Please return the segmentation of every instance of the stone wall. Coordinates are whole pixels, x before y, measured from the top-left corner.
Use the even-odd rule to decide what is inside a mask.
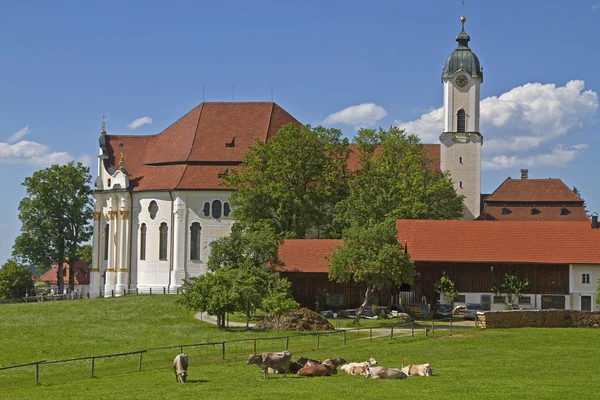
[[[527,327],[600,327],[600,312],[587,312],[572,310],[538,310],[524,311],[520,310],[518,311],[490,311],[477,315],[477,326],[484,328],[504,328]]]

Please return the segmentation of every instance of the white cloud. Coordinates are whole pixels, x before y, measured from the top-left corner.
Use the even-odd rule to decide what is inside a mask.
[[[592,10],[600,9],[600,4],[595,4],[591,6]]]
[[[151,117],[146,116],[141,118],[136,119],[127,125],[127,127],[133,130],[134,130],[144,125],[148,124],[152,124],[152,122],[153,122]]]
[[[7,142],[11,143],[15,142],[19,140],[23,137],[31,132],[31,131],[28,124],[26,126],[20,129],[8,138]]]
[[[521,157],[513,155],[511,156],[501,155],[492,157],[483,161],[482,166],[483,169],[494,170],[519,167],[567,167],[570,161],[575,159],[579,155],[580,151],[588,147],[585,143],[564,148],[561,144],[556,146],[551,153],[546,153]]]
[[[19,141],[18,143],[12,144],[0,142],[0,162],[12,163],[13,164],[24,164],[38,166],[46,166],[54,164],[66,164],[74,159],[66,152],[51,152],[49,147],[36,142],[26,141]]]
[[[483,155],[495,166],[508,164],[513,160],[532,159],[525,157],[511,157],[510,153],[520,153],[533,150],[539,150],[560,138],[582,132],[595,118],[599,105],[597,93],[590,90],[584,91],[585,82],[580,80],[571,80],[561,87],[553,84],[530,83],[514,88],[498,97],[489,97],[481,101],[481,109],[480,130],[484,137]],[[436,142],[443,129],[443,109],[439,108],[422,115],[419,119],[407,122],[396,121],[396,124],[410,133],[416,134],[426,143]],[[542,161],[544,155],[540,154],[538,160]],[[556,155],[556,148],[551,154]],[[569,153],[575,156],[579,153]]]
[[[331,114],[325,119],[324,123],[329,125],[338,124],[343,124],[355,127],[368,126],[372,126],[379,120],[383,118],[387,115],[387,111],[383,107],[379,106],[374,103],[364,103],[362,104],[348,107],[335,113]]]

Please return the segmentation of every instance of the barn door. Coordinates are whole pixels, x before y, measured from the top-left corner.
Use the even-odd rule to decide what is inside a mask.
[[[581,296],[581,311],[591,311],[591,296]]]

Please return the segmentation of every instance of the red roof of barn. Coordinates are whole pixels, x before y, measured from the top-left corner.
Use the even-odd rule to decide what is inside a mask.
[[[278,270],[280,271],[297,272],[329,272],[328,263],[325,257],[329,256],[334,251],[336,247],[342,245],[342,240],[336,239],[288,239],[283,242],[279,249],[279,257],[286,265]]]
[[[536,263],[583,263],[600,264],[600,230],[591,228],[590,222],[560,221],[476,221],[454,220],[397,220],[398,242],[404,246],[413,261],[495,262]]]
[[[79,285],[88,285],[90,282],[90,272],[85,262],[81,261],[76,261],[73,267],[75,273],[74,284]],[[57,270],[59,266],[55,265],[39,278],[39,279],[43,281],[47,281],[53,284],[57,284]],[[62,281],[66,284],[68,284],[70,275],[69,271],[69,267],[66,261],[63,265],[63,271],[66,271]]]
[[[490,195],[483,200],[486,202],[576,202],[583,203],[583,200],[567,187],[561,179],[550,178],[548,179],[512,179],[509,177]]]
[[[223,173],[229,168],[236,168],[243,160],[245,154],[257,139],[263,143],[276,134],[280,127],[288,123],[300,124],[297,120],[278,105],[271,102],[224,103],[202,103],[159,134],[147,136],[135,136],[107,135],[108,163],[117,170],[121,152],[133,191],[187,189],[222,189],[219,174]]]

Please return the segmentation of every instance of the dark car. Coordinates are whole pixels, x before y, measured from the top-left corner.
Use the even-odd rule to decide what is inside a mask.
[[[437,309],[435,314],[436,318],[452,318],[453,307],[452,305],[444,304],[440,304]]]
[[[483,310],[483,308],[481,304],[477,303],[468,303],[465,305],[465,309],[464,318],[466,319],[470,319],[475,320],[477,312]]]

